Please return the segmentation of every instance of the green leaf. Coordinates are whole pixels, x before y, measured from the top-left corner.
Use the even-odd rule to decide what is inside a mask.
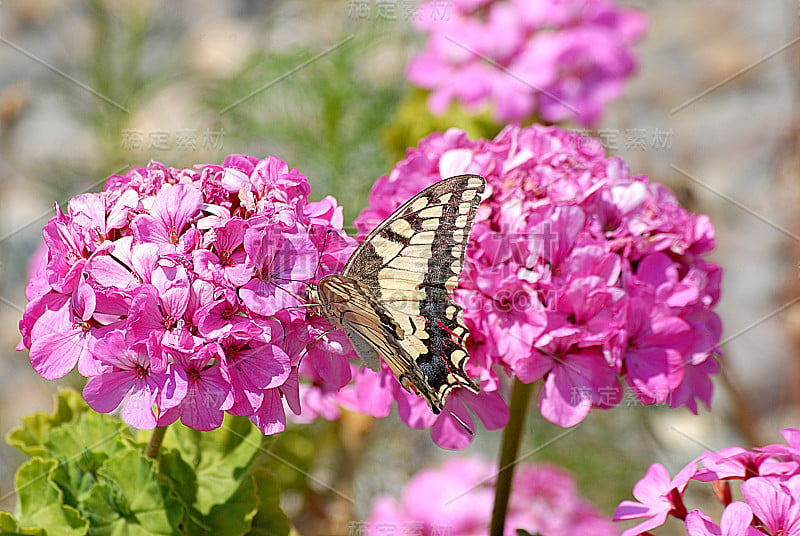
[[[517,535],[518,536],[540,536],[542,535],[538,532],[534,534],[530,533],[523,529],[516,529]]]
[[[257,514],[253,520],[252,528],[248,534],[252,536],[284,536],[288,535],[291,527],[289,519],[280,507],[280,487],[274,474],[265,467],[258,467],[253,472],[258,490],[258,496],[260,503]]]
[[[47,453],[43,445],[50,433],[51,429],[64,423],[76,421],[78,416],[88,411],[88,407],[78,392],[70,389],[62,389],[55,394],[55,408],[53,413],[38,412],[21,418],[21,426],[13,428],[6,436],[7,443],[30,456],[40,456],[45,457]]]
[[[179,500],[188,508],[192,506],[196,500],[197,488],[197,481],[195,472],[189,464],[181,457],[181,453],[176,449],[170,449],[164,450],[162,446],[162,451],[158,459],[159,467],[159,473],[163,481],[168,482]]]
[[[201,514],[208,515],[215,505],[227,502],[237,492],[242,480],[246,477],[247,469],[268,441],[246,418],[236,417],[226,417],[222,427],[210,432],[197,432],[177,423],[172,425],[164,441],[164,446],[176,448],[185,463],[195,471],[197,488],[194,505]],[[178,475],[169,475],[177,482],[187,477]]]
[[[0,511],[0,534],[7,536],[46,536],[47,532],[42,528],[38,527],[34,528],[22,528],[14,517],[9,512]]]
[[[125,424],[106,415],[90,412],[79,415],[76,423],[66,423],[52,430],[43,446],[50,457],[54,458],[60,462],[54,479],[64,493],[65,503],[76,507],[95,482],[97,469],[109,458],[120,452],[135,448],[130,430]]]
[[[97,471],[98,483],[93,486],[81,506],[82,511],[91,512],[92,527],[89,534],[103,536],[132,535],[175,535],[180,534],[178,527],[185,511],[178,499],[172,494],[169,486],[160,483],[155,470],[155,461],[147,458],[134,450],[122,452],[107,460]]]
[[[238,488],[223,502],[212,507],[210,512],[206,519],[209,530],[206,534],[210,536],[240,536],[248,533],[250,529],[252,520],[258,511],[259,503],[255,480],[252,476],[248,475],[242,479]]]
[[[259,492],[250,467],[271,440],[266,438],[245,418],[228,417],[221,428],[210,432],[198,432],[177,424],[172,425],[163,443],[164,449],[159,459],[161,474],[175,490],[179,498],[187,508],[187,514],[184,524],[185,531],[190,534],[236,536],[248,534],[252,520],[259,508]],[[286,519],[279,507],[273,514]]]
[[[91,412],[78,416],[76,422],[66,423],[52,430],[43,445],[51,457],[58,459],[69,459],[84,456],[88,454],[104,454],[108,457],[112,457],[119,452],[130,449],[133,445],[133,437],[130,430],[126,424],[108,416]],[[86,459],[87,467],[92,467],[91,460]]]
[[[293,490],[304,492],[308,485],[307,476],[310,472],[319,451],[320,445],[326,441],[324,435],[331,430],[327,423],[316,424],[303,426],[302,429],[290,428],[284,431],[271,446],[266,461],[268,466],[274,473],[283,490]]]
[[[62,493],[52,480],[54,471],[57,466],[57,462],[53,460],[44,460],[40,458],[33,458],[19,468],[15,476],[15,487],[18,497],[17,509],[19,522],[24,526],[43,527],[51,534],[69,536],[79,536],[86,534],[89,524],[75,508],[63,504]]]
[[[206,516],[195,508],[197,485],[194,471],[181,459],[178,451],[171,449],[160,457],[162,475],[170,481],[179,498],[187,508],[188,518],[184,520],[185,532],[194,535],[210,535],[239,536],[247,533],[250,527],[251,521],[258,509],[259,501],[253,477],[243,472],[234,482],[240,482],[235,491],[211,507]]]
[[[446,112],[441,115],[434,115],[429,111],[427,103],[429,92],[419,89],[410,90],[400,103],[392,120],[383,129],[381,133],[381,139],[393,157],[399,160],[405,157],[407,148],[417,146],[422,138],[435,131],[443,132],[450,128],[458,128],[465,131],[471,139],[485,138],[490,139],[497,135],[503,126],[494,122],[488,110],[477,114],[467,111],[457,103],[452,103]]]

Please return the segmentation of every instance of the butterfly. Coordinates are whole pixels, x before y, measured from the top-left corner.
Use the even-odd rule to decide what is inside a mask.
[[[469,332],[462,318],[462,308],[451,299],[450,294],[459,283],[472,224],[485,190],[486,182],[482,176],[467,174],[445,179],[428,187],[403,204],[366,236],[350,257],[340,274],[324,275],[317,284],[308,287],[306,297],[310,304],[316,304],[323,317],[333,326],[344,331],[359,357],[367,367],[378,372],[382,357],[405,389],[424,398],[434,415],[440,413],[450,392],[459,387],[477,394],[480,388],[464,371],[468,356],[464,343]]]

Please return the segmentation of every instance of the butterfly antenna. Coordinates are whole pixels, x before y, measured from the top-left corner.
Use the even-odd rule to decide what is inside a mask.
[[[324,252],[327,242],[329,234],[333,232],[333,229],[328,229],[325,234],[325,235],[319,257],[318,262],[311,280],[312,282],[316,280],[316,276],[321,267],[322,256]],[[323,270],[323,276],[325,275]]]
[[[453,412],[448,409],[446,409],[446,410],[451,417],[459,423],[462,427],[470,436],[474,436],[474,433],[472,429],[461,419]]]
[[[131,273],[135,273],[131,267],[126,264],[112,253],[111,254],[110,252],[106,254],[110,257],[121,266]]]
[[[277,288],[281,290],[300,301],[305,303],[305,298],[304,298],[285,288],[281,286],[274,282],[274,279],[282,279],[286,281],[291,281],[293,280],[283,278],[273,277],[271,282]],[[290,306],[293,307],[301,307],[299,306]],[[301,306],[307,306],[306,304]]]
[[[337,330],[332,329],[331,330],[327,330],[322,333],[318,336],[314,340],[309,347],[305,348],[303,352],[300,357],[296,366],[299,371],[299,367],[303,359],[310,351],[323,337],[332,332]]]

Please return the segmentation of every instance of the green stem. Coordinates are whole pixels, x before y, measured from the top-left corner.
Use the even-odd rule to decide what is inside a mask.
[[[490,536],[503,536],[514,468],[516,463],[527,411],[535,383],[525,384],[515,378],[512,388],[510,400],[510,414],[509,421],[504,430],[499,460],[494,505],[492,515]]]
[[[153,459],[157,458],[166,432],[168,427],[166,426],[159,426],[154,429],[146,449],[146,456]]]

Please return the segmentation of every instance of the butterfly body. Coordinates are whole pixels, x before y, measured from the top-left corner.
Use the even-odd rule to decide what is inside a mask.
[[[480,388],[464,371],[468,356],[464,342],[469,333],[463,322],[461,309],[449,296],[458,284],[473,219],[485,188],[485,179],[476,175],[460,175],[433,184],[406,202],[371,232],[353,253],[340,274],[326,275],[306,292],[308,300],[319,305],[320,313],[336,328],[344,330],[361,360],[371,369],[379,370],[382,357],[404,388],[423,397],[435,414],[440,413],[448,393],[460,386],[478,394]]]

